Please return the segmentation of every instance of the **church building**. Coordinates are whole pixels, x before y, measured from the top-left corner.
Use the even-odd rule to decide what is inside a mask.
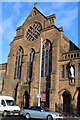
[[[40,96],[40,102],[41,106],[47,107],[51,110],[55,111],[71,113],[75,112],[80,113],[80,49],[64,35],[63,27],[58,28],[55,24],[56,20],[56,15],[54,14],[47,16],[43,15],[37,8],[35,4],[34,6],[30,13],[26,19],[23,24],[16,29],[16,35],[10,44],[10,50],[7,63],[3,64],[0,65],[0,74],[2,75],[3,72],[3,76],[0,77],[0,82],[2,79],[1,86],[1,91],[0,91],[2,95],[6,95],[13,96],[16,102],[21,108],[36,105],[38,105],[38,100]],[[41,39],[42,41],[42,52],[41,49]],[[40,95],[39,92],[39,86],[40,88]],[[41,67],[40,64],[40,59],[41,61]],[[40,76],[41,78],[41,83],[40,80]],[[39,58],[41,57],[42,59]],[[41,72],[41,77],[40,75]]]

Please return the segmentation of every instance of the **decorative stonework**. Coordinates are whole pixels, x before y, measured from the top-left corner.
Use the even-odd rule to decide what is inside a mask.
[[[37,40],[40,35],[42,28],[41,24],[37,22],[33,23],[31,23],[28,27],[26,31],[26,39],[31,42],[36,40],[36,38]]]

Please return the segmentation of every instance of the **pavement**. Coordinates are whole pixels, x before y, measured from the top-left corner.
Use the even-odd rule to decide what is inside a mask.
[[[69,117],[64,117],[64,119],[62,120],[80,120],[80,117],[75,117],[77,116],[71,117],[73,116],[67,116]]]
[[[27,119],[21,116],[14,116],[2,117],[0,114],[0,120],[25,120]],[[80,120],[80,117],[75,117],[77,116],[71,117],[73,116],[68,116],[66,117],[65,115],[63,120]],[[32,119],[30,120],[34,120],[36,119]],[[38,119],[37,118],[37,120],[38,120]]]

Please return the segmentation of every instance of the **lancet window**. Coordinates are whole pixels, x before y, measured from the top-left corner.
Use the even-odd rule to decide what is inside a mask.
[[[14,70],[14,79],[21,79],[22,70],[22,66],[23,56],[24,52],[22,47],[20,45],[16,54],[15,69]]]

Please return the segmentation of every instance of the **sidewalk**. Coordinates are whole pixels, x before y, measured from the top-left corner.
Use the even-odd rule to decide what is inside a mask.
[[[64,119],[62,120],[80,120],[80,115],[79,117],[75,116],[64,116]]]

